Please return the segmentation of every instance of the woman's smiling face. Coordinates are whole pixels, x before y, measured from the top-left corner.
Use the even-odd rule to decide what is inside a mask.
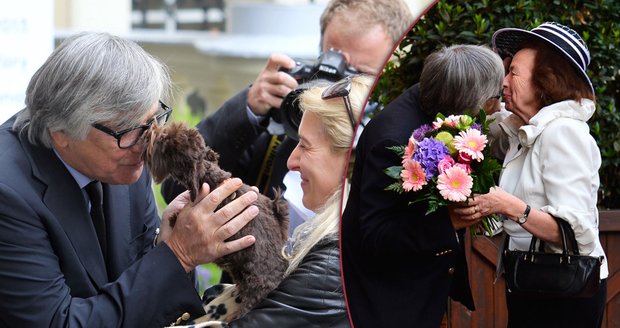
[[[303,192],[303,202],[304,206],[311,210],[316,211],[322,207],[330,196],[341,186],[344,178],[344,172],[347,155],[347,151],[339,151],[334,149],[327,135],[324,131],[320,121],[316,114],[307,111],[303,116],[299,128],[300,141],[289,157],[287,165],[290,171],[299,171],[302,179],[301,185]]]

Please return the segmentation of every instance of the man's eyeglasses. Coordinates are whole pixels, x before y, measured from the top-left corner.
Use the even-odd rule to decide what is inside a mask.
[[[352,84],[351,83],[352,76],[348,76],[333,84],[324,90],[321,96],[324,100],[333,98],[342,97],[350,120],[353,131],[355,132],[356,124],[353,114],[351,103],[349,97],[349,92],[350,94]]]
[[[148,130],[155,121],[159,125],[165,124],[169,119],[172,109],[161,101],[159,103],[164,112],[157,115],[151,120],[148,123],[119,131],[115,131],[97,123],[92,124],[93,127],[113,137],[117,140],[118,147],[122,149],[126,149],[136,145],[146,130]]]

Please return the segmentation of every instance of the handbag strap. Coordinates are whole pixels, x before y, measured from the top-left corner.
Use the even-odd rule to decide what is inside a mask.
[[[580,255],[579,250],[578,244],[575,236],[574,231],[568,222],[564,220],[556,218],[556,220],[560,226],[564,230],[566,239],[564,242],[568,242],[571,244],[572,248],[573,254],[578,255]]]
[[[575,237],[574,232],[568,223],[564,220],[554,217],[555,220],[559,227],[562,244],[562,253],[565,258],[570,254],[568,251],[568,242],[572,243],[572,250],[574,255],[579,255],[578,245]],[[535,248],[536,242],[540,240],[533,235],[532,236],[531,241],[529,249],[529,253],[532,254],[535,252]],[[542,239],[539,243],[539,251],[543,253],[545,243]]]

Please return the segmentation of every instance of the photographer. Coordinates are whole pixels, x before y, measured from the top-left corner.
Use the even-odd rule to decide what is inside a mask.
[[[274,118],[278,119],[278,112],[284,96],[299,86],[294,76],[298,68],[294,60],[283,54],[272,54],[263,70],[249,88],[242,91],[230,99],[215,113],[197,125],[207,144],[220,154],[220,166],[248,184],[258,186],[261,192],[273,198],[274,186],[286,190],[285,181],[291,185],[299,185],[300,177],[286,168],[286,160],[298,142],[285,137],[284,129]],[[408,7],[402,0],[362,0],[356,1],[332,0],[327,5],[320,19],[322,56],[315,66],[316,71],[322,62],[338,63],[338,57],[343,62],[332,76],[332,82],[350,73],[349,66],[359,73],[378,74],[395,45],[414,20]],[[301,204],[300,196],[290,196],[290,189],[284,196],[289,203],[291,223],[289,233],[310,214]],[[183,190],[169,181],[162,186],[162,193],[168,202]]]

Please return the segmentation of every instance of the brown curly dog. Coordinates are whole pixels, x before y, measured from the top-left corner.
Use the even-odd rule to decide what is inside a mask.
[[[230,274],[238,290],[239,301],[241,305],[237,317],[243,316],[279,284],[288,264],[281,254],[281,250],[286,241],[289,221],[287,204],[278,194],[273,200],[260,194],[255,204],[259,209],[259,214],[229,240],[233,240],[250,233],[257,238],[255,244],[245,249],[218,259],[215,263]],[[173,122],[163,126],[153,126],[145,135],[145,149],[143,155],[155,182],[160,183],[168,176],[189,190],[191,199],[194,200],[202,183],[206,181],[212,191],[232,174],[223,170],[218,166],[219,155],[206,145],[198,130],[187,127],[184,123]],[[244,184],[237,192],[241,195],[252,188]],[[229,202],[236,196],[234,195],[220,204],[220,208]]]

